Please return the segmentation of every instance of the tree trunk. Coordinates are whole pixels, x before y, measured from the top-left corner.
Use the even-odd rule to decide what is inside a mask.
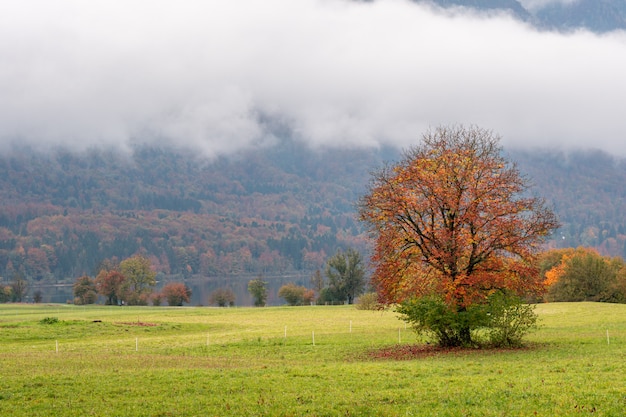
[[[471,334],[469,325],[464,325],[460,330],[458,335],[461,347],[462,346],[470,346],[472,343]]]
[[[459,342],[458,346],[469,346],[472,344],[471,333],[471,329],[469,324],[466,321],[459,329],[457,333],[458,342]],[[457,309],[457,316],[467,311],[466,306],[458,306]]]

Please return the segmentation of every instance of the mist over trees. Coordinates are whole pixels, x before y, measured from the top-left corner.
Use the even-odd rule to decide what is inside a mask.
[[[9,277],[16,270],[35,282],[56,282],[83,275],[94,274],[103,259],[123,259],[138,253],[146,253],[158,273],[185,278],[204,276],[238,276],[248,274],[282,274],[297,271],[305,273],[323,267],[327,256],[341,247],[363,247],[360,226],[354,218],[352,206],[361,187],[359,173],[375,164],[380,156],[366,151],[317,153],[295,143],[286,143],[285,146],[208,161],[174,150],[139,148],[131,159],[121,154],[96,150],[81,154],[59,151],[50,157],[27,150],[0,156],[2,208],[0,212],[0,276]]]
[[[308,280],[317,270],[324,271],[327,260],[339,249],[354,248],[369,258],[363,226],[356,220],[355,203],[365,190],[369,172],[387,161],[398,160],[399,152],[393,149],[311,149],[296,141],[285,140],[277,145],[214,160],[203,160],[179,150],[138,146],[131,154],[95,149],[82,153],[59,150],[47,155],[26,148],[0,154],[0,285],[6,288],[18,272],[29,284],[32,291],[44,283],[72,283],[82,276],[98,277],[104,259],[126,259],[139,253],[145,254],[161,281],[201,280],[209,277],[300,276],[304,278],[294,284],[310,286]],[[549,245],[554,248],[587,246],[596,248],[603,255],[626,257],[626,161],[599,151],[575,151],[505,149],[507,156],[518,163],[520,171],[532,178],[534,192],[544,197],[557,214],[563,226],[550,238]],[[102,275],[99,285],[111,284],[109,303],[119,302],[113,279],[107,283]]]
[[[487,12],[505,12],[519,20],[530,23],[541,29],[555,30],[567,32],[576,30],[585,29],[599,33],[626,29],[626,4],[621,0],[589,0],[532,2],[521,0],[413,0],[417,2],[428,2],[444,8],[462,7]]]

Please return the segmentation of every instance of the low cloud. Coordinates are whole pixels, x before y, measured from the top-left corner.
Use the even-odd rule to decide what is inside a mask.
[[[274,136],[287,133],[314,145],[375,146],[383,143],[404,146],[414,143],[429,126],[454,123],[476,124],[501,134],[505,145],[595,147],[626,155],[626,130],[621,109],[626,108],[626,34],[614,33],[601,36],[582,31],[568,35],[538,31],[507,16],[460,15],[401,0],[362,2],[343,0],[220,0],[175,2],[163,0],[89,1],[8,0],[0,8],[0,139],[3,144],[18,142],[42,147],[60,145],[79,148],[102,145],[126,147],[135,142],[170,143],[195,148],[210,156],[274,141]]]
[[[567,5],[578,1],[580,0],[518,0],[521,5],[528,10],[538,10],[544,7],[558,4],[562,4]]]

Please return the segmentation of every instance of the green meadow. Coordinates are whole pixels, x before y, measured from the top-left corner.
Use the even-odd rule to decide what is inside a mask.
[[[537,305],[541,328],[528,336],[528,348],[515,350],[473,350],[427,353],[406,360],[371,353],[423,343],[390,311],[379,312],[357,310],[352,306],[330,307],[220,308],[117,307],[57,305],[0,305],[0,415],[5,416],[571,416],[577,415],[626,416],[626,305],[587,303],[554,303]]]

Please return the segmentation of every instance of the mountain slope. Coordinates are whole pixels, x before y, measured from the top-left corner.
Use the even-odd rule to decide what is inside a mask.
[[[621,29],[626,29],[626,1],[622,0],[580,0],[567,4],[559,3],[551,4],[539,10],[536,14],[538,20],[544,27],[562,30],[573,30],[583,28],[589,29],[591,31],[601,33]]]
[[[500,11],[508,13],[522,21],[529,22],[542,29],[569,31],[584,29],[598,33],[603,33],[616,30],[626,30],[626,0],[579,0],[572,2],[549,2],[539,7],[527,10],[520,1],[514,0],[414,0],[420,2],[433,3],[442,8],[459,7],[464,7],[486,12]]]
[[[9,281],[17,271],[36,282],[72,281],[82,274],[94,274],[99,263],[108,258],[122,259],[137,253],[146,253],[162,276],[173,278],[223,277],[261,274],[308,276],[339,248],[354,247],[365,252],[367,246],[362,227],[355,219],[355,204],[367,185],[369,172],[399,155],[396,150],[332,149],[312,150],[296,142],[284,141],[278,145],[211,161],[202,160],[192,154],[169,149],[139,147],[131,156],[99,149],[78,155],[62,150],[47,156],[29,149],[0,156],[0,276]],[[539,150],[509,150],[509,156],[535,184],[534,192],[544,197],[554,208],[563,224],[550,245],[555,247],[584,245],[597,247],[606,254],[626,256],[626,162],[599,151],[566,152]]]
[[[376,165],[379,155],[370,152],[341,150],[313,152],[296,143],[284,143],[271,149],[258,150],[212,161],[200,160],[190,153],[152,148],[137,148],[132,156],[97,149],[81,155],[63,151],[47,156],[24,149],[0,158],[0,276],[10,277],[18,270],[36,281],[72,279],[83,274],[93,274],[99,262],[110,257],[124,258],[138,252],[148,254],[159,271],[167,275],[195,276],[226,275],[269,273],[278,274],[322,268],[326,257],[339,247],[354,246],[364,249],[364,243],[354,216],[353,206],[364,186],[367,170]]]

